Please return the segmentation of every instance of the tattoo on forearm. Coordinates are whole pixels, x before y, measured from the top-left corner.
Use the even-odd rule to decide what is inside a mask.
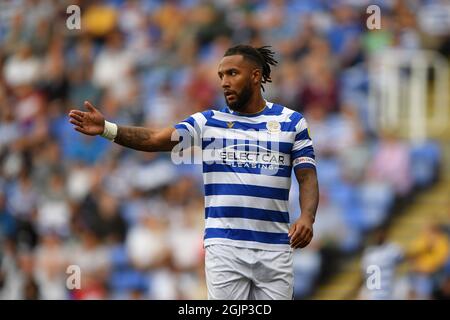
[[[316,214],[319,200],[319,192],[317,178],[315,178],[315,174],[308,173],[304,173],[299,176],[300,188],[300,202],[302,214],[306,214],[311,217],[314,222]]]
[[[145,151],[152,151],[152,146],[151,141],[152,131],[146,128],[139,127],[119,126],[117,135],[114,141],[120,145],[138,150]]]

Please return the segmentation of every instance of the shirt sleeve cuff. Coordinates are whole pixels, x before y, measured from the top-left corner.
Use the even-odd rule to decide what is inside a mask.
[[[292,163],[294,169],[303,168],[316,168],[316,163],[314,159],[309,157],[299,157],[295,159],[294,159]]]

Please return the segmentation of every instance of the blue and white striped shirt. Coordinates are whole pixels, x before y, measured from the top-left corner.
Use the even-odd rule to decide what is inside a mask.
[[[283,106],[267,102],[264,110],[259,113],[251,115],[244,115],[226,108],[219,111],[212,110],[196,113],[175,126],[180,135],[194,140],[195,145],[201,146],[205,197],[205,226],[204,245],[217,244],[226,244],[241,247],[267,250],[282,251],[290,250],[288,234],[289,222],[288,202],[292,168],[315,167],[315,157],[311,139],[306,121],[301,114]]]

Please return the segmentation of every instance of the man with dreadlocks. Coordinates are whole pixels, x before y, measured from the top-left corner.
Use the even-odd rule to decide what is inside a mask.
[[[205,271],[209,299],[293,299],[293,249],[307,247],[313,236],[313,228],[319,195],[314,152],[306,121],[301,114],[285,107],[265,100],[262,95],[263,84],[271,81],[271,66],[275,66],[274,53],[267,47],[256,48],[245,45],[238,45],[227,50],[218,67],[218,72],[227,106],[220,110],[210,110],[194,114],[173,127],[157,130],[140,127],[119,126],[105,120],[104,116],[88,102],[84,102],[88,112],[73,110],[68,113],[76,131],[89,135],[100,135],[123,146],[147,152],[166,151],[186,149],[193,142],[202,149],[203,176],[205,187]],[[299,182],[301,216],[295,221],[290,221],[288,202],[292,168]],[[185,144],[180,149],[180,141]]]

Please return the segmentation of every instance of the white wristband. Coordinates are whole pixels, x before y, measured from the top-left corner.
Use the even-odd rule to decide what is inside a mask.
[[[114,140],[117,135],[118,127],[115,123],[109,122],[105,120],[104,126],[104,130],[101,136],[111,141],[115,141]]]

